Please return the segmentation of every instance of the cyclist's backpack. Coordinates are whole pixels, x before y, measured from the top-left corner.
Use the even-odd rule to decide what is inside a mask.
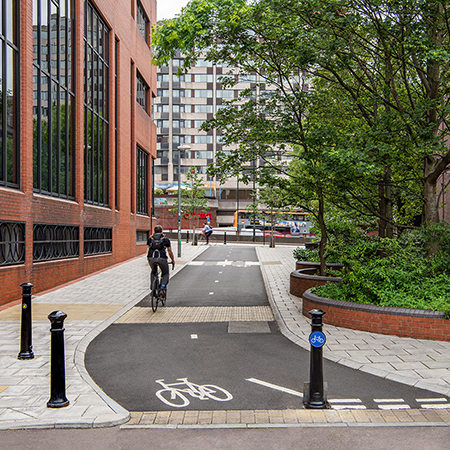
[[[153,250],[153,257],[159,258],[164,249],[165,248],[163,243],[164,235],[161,233],[155,233],[151,238],[151,244],[150,248]]]

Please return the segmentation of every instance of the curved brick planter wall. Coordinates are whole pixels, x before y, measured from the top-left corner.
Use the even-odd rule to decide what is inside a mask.
[[[382,307],[375,305],[362,304],[319,297],[307,290],[303,295],[303,315],[309,318],[308,311],[318,307],[327,313],[323,317],[324,323],[358,330],[406,337],[436,340],[450,341],[450,319],[446,319],[444,313],[434,311],[402,308]]]
[[[320,267],[320,263],[318,262],[314,262],[297,260],[296,263],[296,270],[311,268],[319,269]],[[329,269],[335,270],[339,270],[343,268],[344,266],[343,264],[335,263],[326,263],[326,267]]]
[[[290,293],[301,298],[306,290],[316,286],[323,285],[329,282],[337,282],[341,281],[341,278],[337,277],[319,276],[315,275],[317,268],[309,268],[291,272],[290,277]]]

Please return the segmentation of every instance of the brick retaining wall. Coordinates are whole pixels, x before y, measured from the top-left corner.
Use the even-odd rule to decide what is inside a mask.
[[[450,341],[450,319],[446,319],[444,313],[434,311],[402,308],[382,307],[375,305],[362,304],[319,297],[308,290],[303,294],[303,307],[302,312],[304,316],[309,317],[308,311],[318,308],[326,312],[323,318],[324,323],[364,331],[407,337],[434,340]]]
[[[304,292],[312,287],[324,285],[328,282],[338,282],[342,280],[341,278],[337,277],[320,276],[316,275],[317,268],[308,268],[306,269],[298,270],[291,272],[290,277],[290,293],[298,297],[302,297]]]

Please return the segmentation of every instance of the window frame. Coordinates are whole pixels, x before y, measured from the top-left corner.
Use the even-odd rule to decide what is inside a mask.
[[[2,16],[3,22],[0,30],[1,62],[2,66],[0,70],[1,86],[1,118],[0,173],[0,186],[15,188],[20,188],[20,80],[20,37],[19,33],[20,19],[18,1],[12,1],[12,32],[9,34],[7,19],[7,6],[9,2],[2,0],[0,6],[2,10]],[[10,50],[13,54],[12,80],[13,84],[13,101],[11,105],[12,113],[12,155],[8,157],[8,111],[8,87],[9,71],[7,65],[7,56]],[[11,173],[8,172],[11,167]]]

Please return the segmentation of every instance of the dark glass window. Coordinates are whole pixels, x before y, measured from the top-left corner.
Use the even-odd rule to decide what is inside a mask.
[[[108,205],[109,197],[108,186],[109,162],[108,157],[109,151],[108,139],[109,129],[108,112],[109,88],[109,51],[108,38],[109,30],[91,3],[88,0],[85,4],[85,32],[84,36],[85,58],[84,68],[85,72],[84,127],[84,197],[86,202],[98,205]]]
[[[36,192],[66,198],[74,198],[74,158],[73,129],[75,97],[74,92],[74,76],[73,69],[74,39],[73,0],[33,0],[33,187]]]
[[[18,1],[6,0],[0,0],[0,58],[1,62],[0,71],[0,185],[4,186],[15,187],[19,187],[19,145],[18,141],[19,137],[18,127],[19,109],[19,51],[17,37],[17,32],[18,18],[17,9]]]
[[[137,199],[137,213],[142,214],[148,214],[148,155],[143,149],[138,146],[137,149],[137,191],[136,195]]]
[[[138,71],[136,76],[137,80],[136,84],[137,88],[137,92],[136,97],[137,102],[141,105],[146,112],[148,112],[148,105],[147,100],[149,87]]]
[[[16,222],[0,221],[0,266],[18,264],[25,262],[25,223],[21,222]]]
[[[112,228],[94,227],[84,227],[84,256],[108,253],[112,253]]]
[[[137,3],[137,11],[136,18],[137,26],[141,34],[146,42],[149,43],[149,33],[150,29],[149,24],[150,23],[147,15],[144,10],[140,1],[138,0]]]
[[[70,225],[38,224],[33,224],[33,261],[42,261],[69,258],[79,256],[79,227]]]
[[[119,97],[118,74],[118,67],[119,47],[119,43],[117,39],[115,41],[115,93],[114,100],[115,98],[115,161],[115,207],[118,211],[118,177],[119,173],[118,168],[118,114],[119,116],[118,107],[119,103],[118,99]]]

